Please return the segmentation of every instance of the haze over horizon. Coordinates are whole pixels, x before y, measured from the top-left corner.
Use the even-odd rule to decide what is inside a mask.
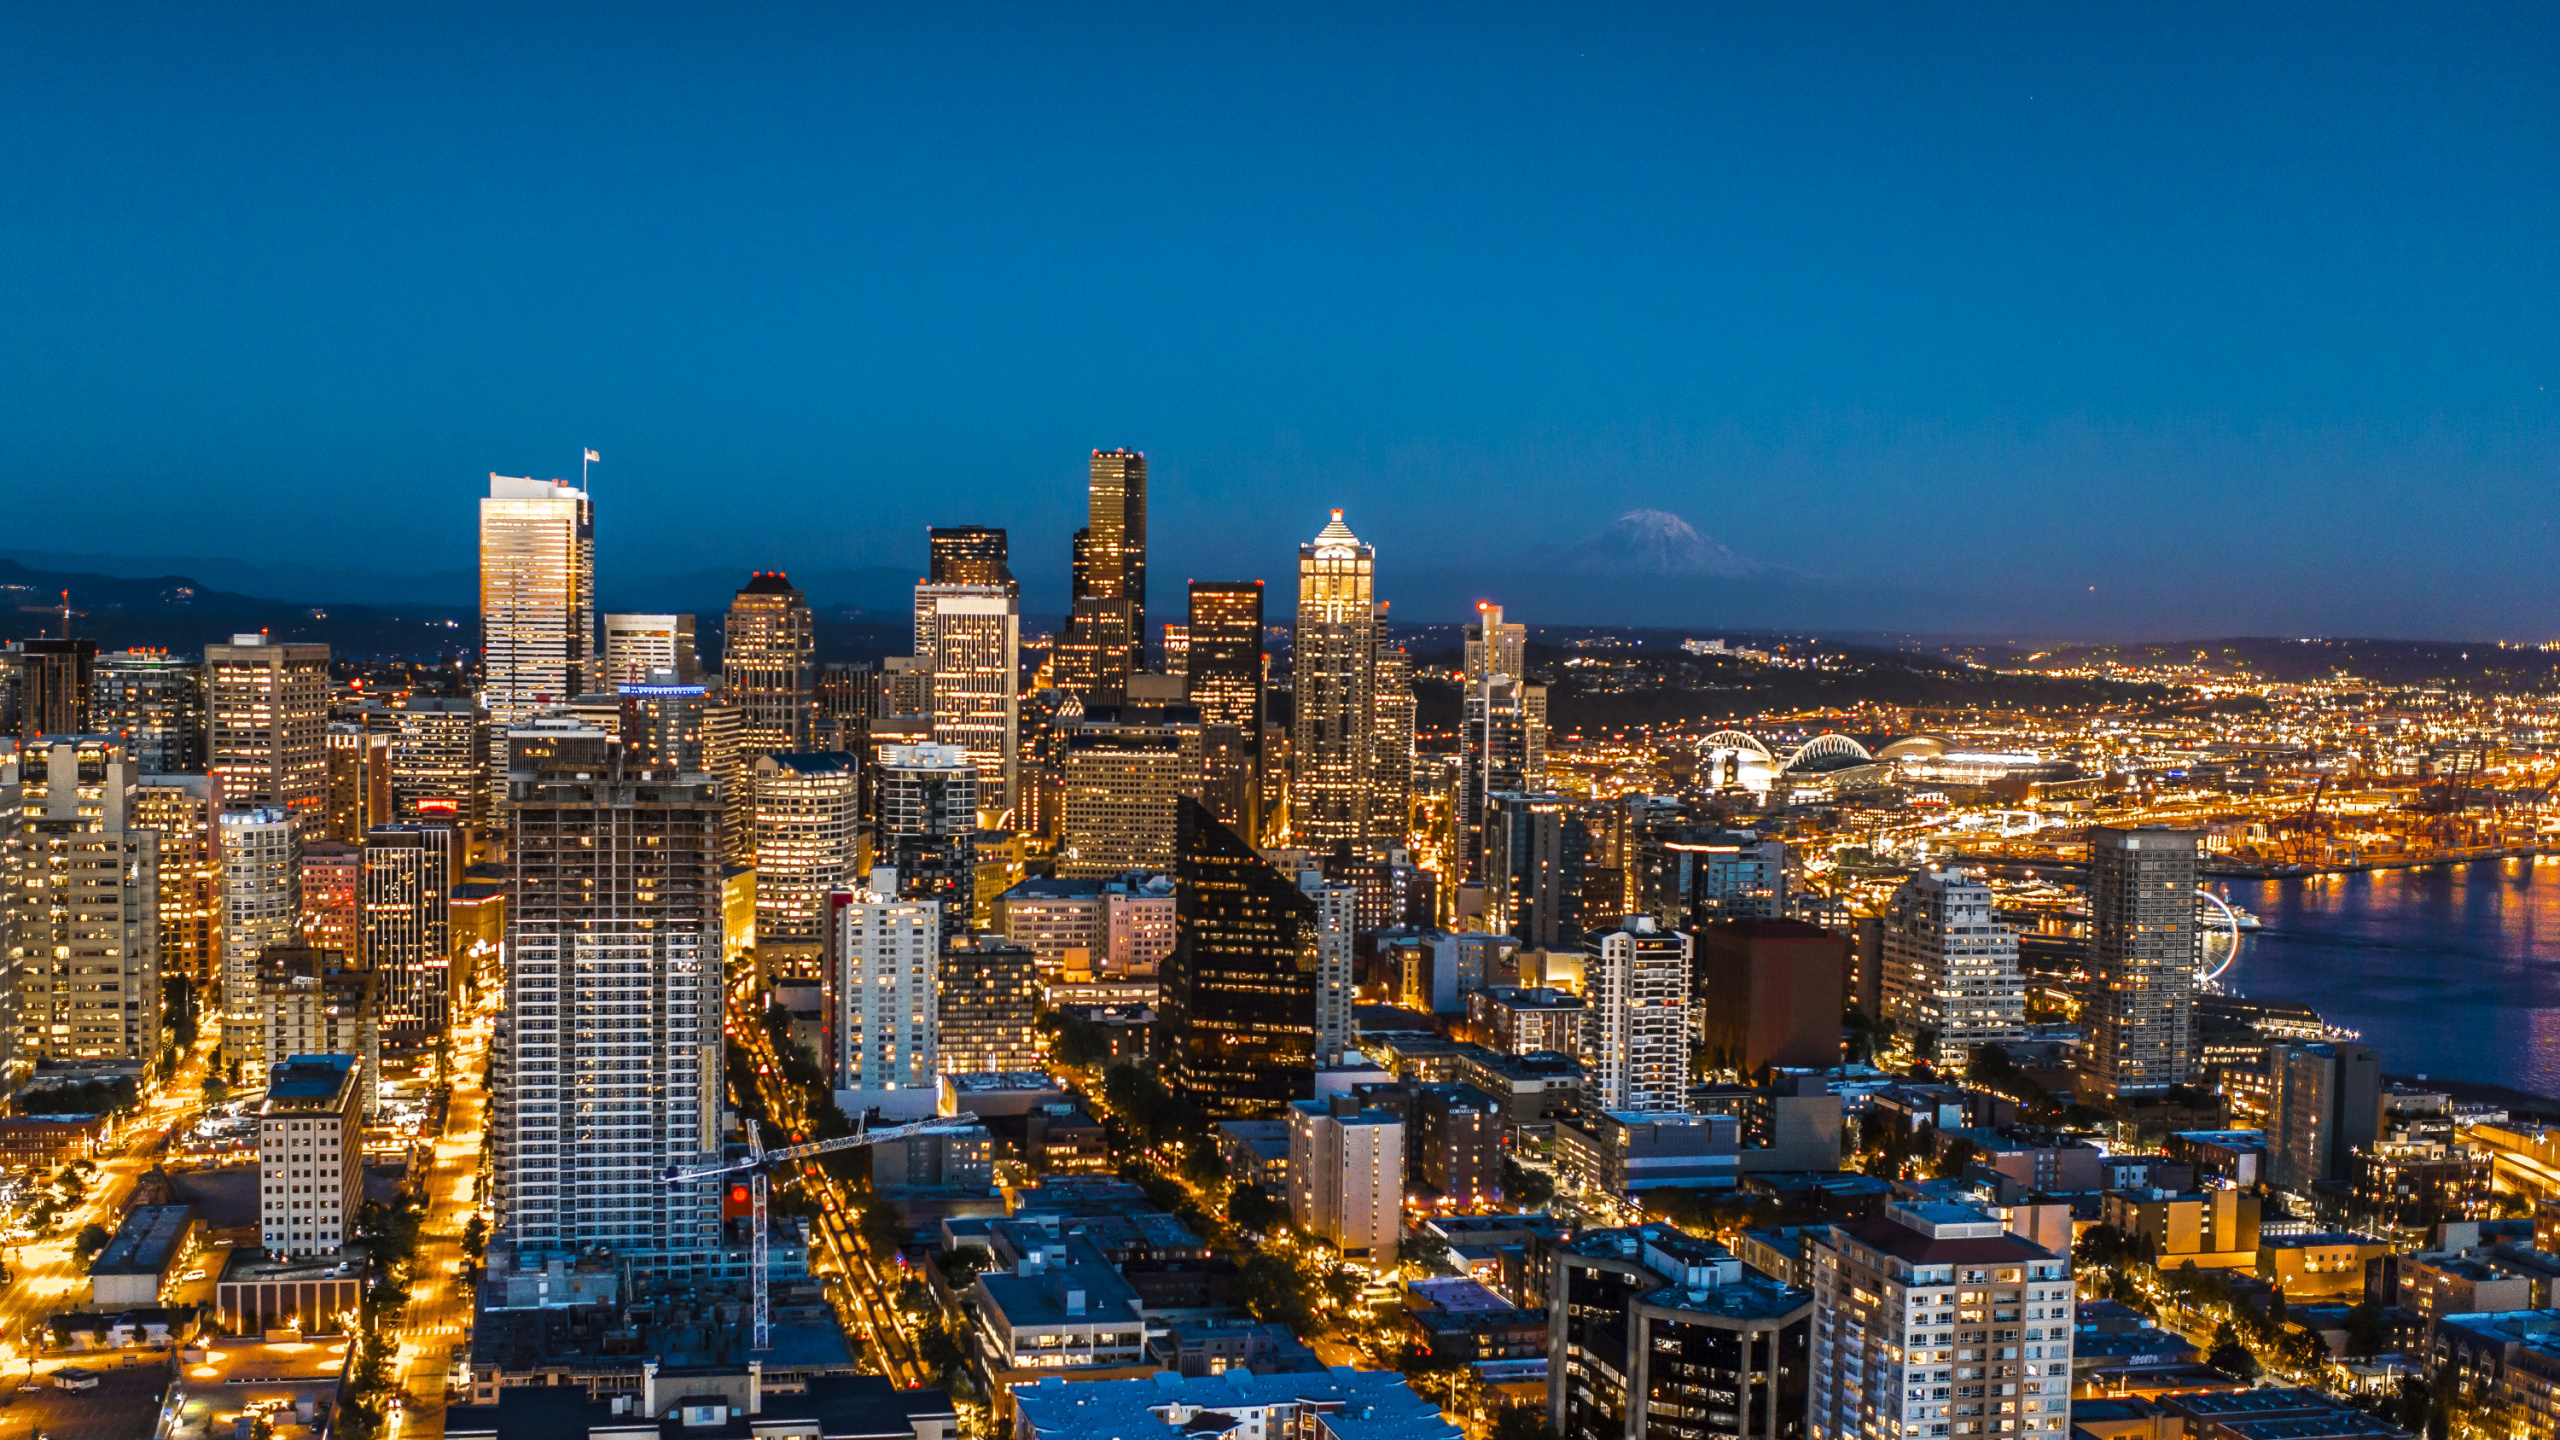
[[[1168,9],[897,16],[804,8],[715,17],[681,11],[20,11],[0,52],[0,297],[12,319],[0,366],[10,547],[68,553],[209,555],[407,574],[467,568],[484,474],[569,475],[592,444],[602,574],[922,567],[927,524],[1005,525],[1036,610],[1063,582],[1089,448],[1129,444],[1150,454],[1158,608],[1190,577],[1286,579],[1294,550],[1336,505],[1381,554],[1381,592],[1421,618],[1454,618],[1479,594],[1537,622],[1829,627],[2129,638],[2273,633],[2530,640],[2560,631],[2553,551],[2559,107],[2544,70],[2560,17],[2528,6],[2440,15],[2160,10],[2108,19],[2008,10],[1935,15],[1324,13],[1281,21]],[[1744,568],[1667,579],[1578,548],[1636,511],[1676,515]],[[102,523],[101,493],[143,518]]]

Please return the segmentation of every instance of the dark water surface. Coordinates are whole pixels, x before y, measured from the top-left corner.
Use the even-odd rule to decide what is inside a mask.
[[[2357,1029],[2378,1052],[2386,1071],[2489,1083],[2560,1097],[2560,915],[2560,857],[2484,862],[2457,867],[2376,872],[2227,885],[2228,897],[2258,915],[2265,927],[2245,939],[2239,962],[2225,979],[2227,987],[2249,997],[2307,1003],[2334,1023]]]

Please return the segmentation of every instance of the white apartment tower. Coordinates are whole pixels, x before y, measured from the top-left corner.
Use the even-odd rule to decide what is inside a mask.
[[[1689,1080],[1688,1003],[1691,991],[1692,937],[1682,932],[1660,929],[1651,916],[1628,916],[1618,929],[1587,935],[1584,944],[1585,985],[1588,1002],[1585,1057],[1598,1109],[1630,1111],[1675,1111],[1683,1109]]]
[[[1357,885],[1347,882],[1327,882],[1318,870],[1308,869],[1297,872],[1299,889],[1315,901],[1317,926],[1316,1060],[1319,1065],[1338,1063],[1352,1044]]]
[[[1405,1170],[1406,1126],[1390,1110],[1363,1108],[1350,1096],[1327,1096],[1289,1104],[1289,1181],[1290,1217],[1300,1228],[1337,1246],[1348,1258],[1393,1257],[1400,1237]]]
[[[941,905],[931,899],[900,899],[898,873],[884,867],[873,871],[866,886],[837,892],[828,898],[829,1047],[840,1104],[849,1114],[877,1107],[890,1117],[930,1115],[937,1102]]]
[[[1880,1437],[2058,1437],[2069,1433],[2075,1297],[2069,1258],[2009,1231],[1991,1211],[1947,1203],[1895,1203],[1878,1219],[1832,1227],[1807,1237],[1815,1291],[1808,1432],[1814,1440],[1876,1440]]]
[[[999,814],[1012,805],[1017,774],[1020,682],[1018,601],[1012,584],[923,583],[915,590],[915,656],[928,670],[926,703],[935,744],[957,747],[967,755],[979,778],[978,804],[983,812]]]
[[[271,1258],[334,1255],[350,1239],[363,1194],[362,1103],[364,1061],[351,1054],[327,1053],[280,1057],[271,1074],[260,1116],[261,1243]]]
[[[506,477],[491,473],[489,495],[480,502],[481,603],[483,631],[483,693],[492,723],[503,728],[590,690],[596,628],[592,512],[587,492],[564,481]]]
[[[1923,1055],[1941,1068],[1962,1072],[1976,1046],[2023,1040],[2025,1033],[2024,987],[2018,968],[2017,932],[1996,922],[1989,887],[1954,869],[1913,875],[1892,896],[1882,921],[1882,985],[1884,1018],[1920,1040]]]
[[[223,870],[223,956],[222,960],[223,1042],[225,1058],[258,1069],[264,1062],[258,962],[267,948],[299,943],[300,847],[291,819],[283,809],[261,808],[221,815],[219,848]]]

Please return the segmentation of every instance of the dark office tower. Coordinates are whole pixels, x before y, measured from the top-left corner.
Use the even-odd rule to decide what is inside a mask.
[[[1316,901],[1267,863],[1235,831],[1220,823],[1196,800],[1180,804],[1177,840],[1177,937],[1174,953],[1164,968],[1159,1033],[1171,1085],[1212,1117],[1277,1116],[1288,1103],[1313,1095],[1319,953]]]
[[[99,655],[91,691],[89,732],[113,735],[125,746],[141,775],[191,775],[205,772],[207,705],[204,668],[193,661],[174,659],[164,650],[130,649]]]
[[[382,1026],[387,1029],[440,1033],[450,1024],[449,959],[449,894],[458,877],[455,829],[437,826],[386,823],[367,830],[362,854],[363,956],[379,977]]]
[[[1500,792],[1492,796],[1484,827],[1485,929],[1516,937],[1526,947],[1544,950],[1579,949],[1584,928],[1582,893],[1590,839],[1572,803],[1557,794]],[[1618,917],[1611,914],[1602,923],[1613,924]]]
[[[1293,647],[1290,824],[1295,844],[1323,855],[1346,843],[1358,857],[1375,858],[1384,847],[1372,843],[1372,773],[1380,748],[1377,742],[1376,666],[1379,648],[1374,587],[1375,552],[1348,530],[1337,510],[1325,530],[1299,550],[1298,591]]]
[[[1138,668],[1145,637],[1146,467],[1142,453],[1127,450],[1097,451],[1092,454],[1089,478],[1089,524],[1074,537],[1072,610],[1059,652],[1058,684],[1079,694],[1088,705],[1120,705],[1126,698],[1129,676]]]
[[[820,669],[818,707],[821,718],[868,721],[880,714],[881,675],[878,666],[870,662],[829,662]]]
[[[2094,827],[2090,830],[2092,992],[2084,1018],[2089,1027],[2088,1076],[2109,1097],[2160,1092],[2193,1079],[2193,992],[2202,947],[2197,915],[2200,832],[2147,826],[2138,828]]]
[[[1021,752],[1017,767],[1015,831],[1020,834],[1054,843],[1058,839],[1063,821],[1065,768],[1068,749],[1086,717],[1082,703],[1072,692],[1045,688],[1024,699],[1019,730]]]
[[[935,527],[929,530],[930,562],[928,583],[1003,586],[1018,595],[1015,579],[1009,572],[1007,532],[1000,528],[973,526]]]
[[[1543,748],[1544,687],[1498,674],[1471,684],[1462,699],[1463,731],[1461,749],[1462,786],[1454,816],[1470,877],[1482,881],[1483,842],[1490,796],[1507,791],[1538,792],[1546,788]]]
[[[1041,1068],[1036,1017],[1040,987],[1033,952],[990,932],[955,937],[942,953],[938,986],[939,1032],[936,1039],[936,1067],[941,1075],[1029,1071]]]
[[[2372,1049],[2358,1044],[2325,1042],[2274,1044],[2265,1052],[2272,1094],[2267,1123],[2267,1182],[2309,1196],[2318,1182],[2347,1180],[2355,1150],[2374,1146],[2380,1132],[2383,1103],[2379,1059]]]
[[[1190,582],[1186,657],[1188,694],[1201,719],[1203,759],[1202,801],[1217,819],[1248,839],[1259,839],[1263,812],[1261,758],[1265,710],[1262,600],[1263,582],[1196,582]]]
[[[1385,603],[1378,604],[1376,626],[1377,652],[1373,670],[1374,703],[1372,726],[1373,755],[1369,770],[1368,809],[1373,852],[1381,853],[1406,846],[1411,828],[1417,711],[1409,660],[1402,646],[1388,639]]]
[[[719,1239],[719,1187],[705,1182],[666,1183],[666,1169],[706,1163],[720,1154],[722,892],[719,843],[722,801],[709,775],[626,766],[607,733],[570,723],[514,750],[508,793],[511,885],[506,940],[507,996],[493,1061],[498,1242],[511,1247],[519,1269],[540,1269],[545,1259],[607,1251],[645,1277],[681,1281],[706,1279]]]
[[[899,899],[939,901],[945,939],[968,933],[974,899],[978,795],[977,775],[964,752],[954,745],[882,745],[875,769],[879,813],[875,830],[875,867],[893,867],[898,871]]]
[[[780,572],[758,572],[736,594],[727,616],[721,672],[725,698],[741,710],[743,755],[749,760],[762,755],[808,750],[816,712],[817,677],[813,619],[805,596]]]
[[[40,735],[81,735],[93,733],[90,722],[97,644],[92,640],[38,638],[21,641],[23,682],[19,737],[28,740]]]

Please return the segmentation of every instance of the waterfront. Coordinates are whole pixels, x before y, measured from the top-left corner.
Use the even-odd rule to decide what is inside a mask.
[[[2540,857],[2435,868],[2326,875],[2260,882],[2228,882],[2228,897],[2259,915],[2265,928],[2247,937],[2231,989],[2254,998],[2308,1003],[2333,1022],[2361,1031],[2390,1072],[2489,1083],[2560,1097],[2560,960],[2546,937],[2560,937],[2560,858]]]

